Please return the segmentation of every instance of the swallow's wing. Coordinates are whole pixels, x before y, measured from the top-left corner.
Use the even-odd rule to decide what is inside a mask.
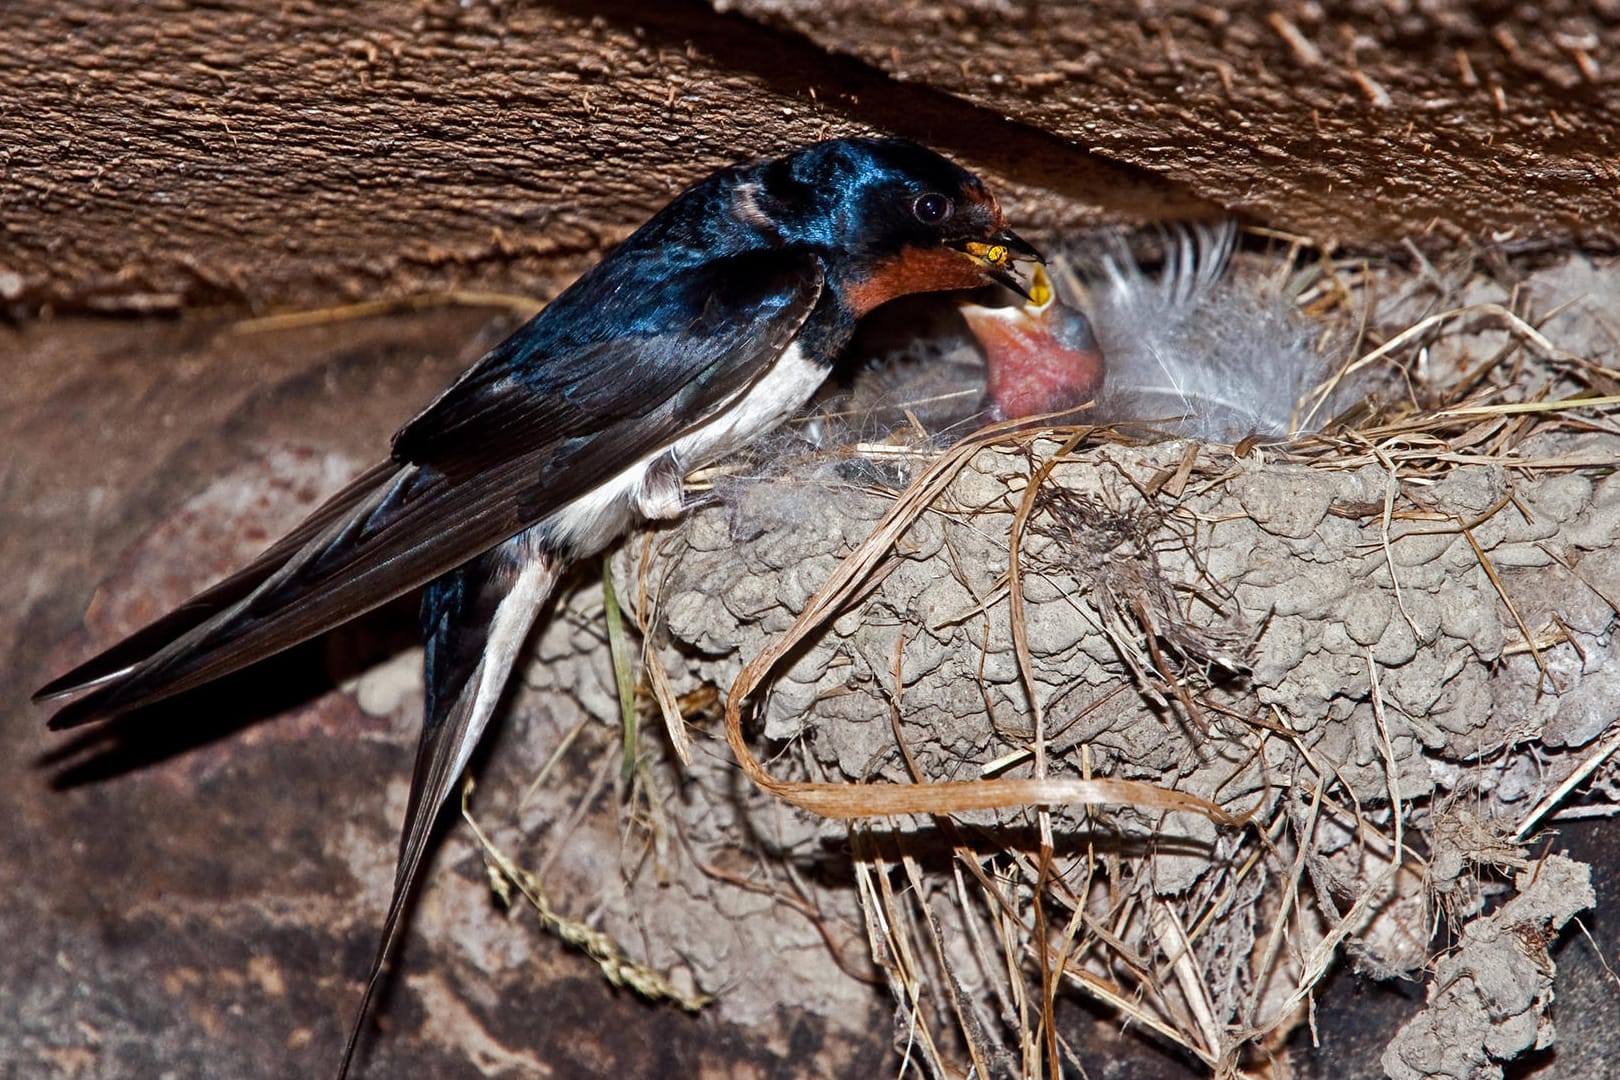
[[[394,462],[385,462],[368,469],[320,506],[296,528],[255,558],[253,562],[131,635],[38,689],[34,700],[44,700],[84,692],[127,673],[135,665],[249,595],[302,548],[331,524],[350,515],[358,504],[399,470]]]
[[[809,253],[752,256],[746,268],[724,259],[693,268],[667,289],[643,289],[630,308],[638,316],[625,334],[558,343],[541,316],[478,364],[395,438],[395,466],[367,473],[368,486],[351,486],[249,568],[42,690],[36,698],[90,692],[52,717],[52,728],[65,728],[131,710],[193,688],[324,632],[431,580],[521,532],[719,413],[764,372],[794,338],[822,295],[821,260]]]

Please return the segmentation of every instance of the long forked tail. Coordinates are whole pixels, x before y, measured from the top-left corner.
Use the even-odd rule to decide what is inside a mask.
[[[529,537],[521,536],[430,583],[423,599],[426,704],[393,889],[378,945],[338,1071],[338,1080],[347,1077],[373,996],[383,981],[385,968],[402,932],[403,916],[423,864],[435,824],[489,722],[525,640],[558,577],[561,566],[553,556],[535,549]]]

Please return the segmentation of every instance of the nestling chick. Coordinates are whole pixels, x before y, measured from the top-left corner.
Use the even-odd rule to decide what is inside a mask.
[[[1083,419],[1098,423],[1148,422],[1158,434],[1233,443],[1249,436],[1282,437],[1303,433],[1295,414],[1301,399],[1326,371],[1333,356],[1313,347],[1319,330],[1301,317],[1287,297],[1267,293],[1228,274],[1237,230],[1230,222],[1175,231],[1168,235],[1163,263],[1156,274],[1146,270],[1121,242],[1052,259],[1055,287],[1043,277],[1032,287],[1032,302],[1010,308],[963,307],[962,311],[986,358],[986,405],[991,419],[1042,415],[1073,409],[1094,396],[1097,402]]]
[[[960,311],[985,353],[986,385],[984,405],[988,420],[995,421],[1067,413],[1096,398],[1104,383],[1106,364],[1089,320],[1081,311],[1060,299],[1042,268],[1035,269],[1028,303],[1014,307],[991,308],[973,304],[963,305]]]

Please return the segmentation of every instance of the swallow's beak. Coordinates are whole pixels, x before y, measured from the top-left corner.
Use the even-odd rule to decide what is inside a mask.
[[[1011,289],[1026,300],[1031,300],[1030,285],[1019,275],[1017,264],[1024,261],[1040,265],[1044,260],[1039,251],[1011,230],[1002,229],[984,241],[974,240],[963,241],[959,248],[980,263],[987,276]]]

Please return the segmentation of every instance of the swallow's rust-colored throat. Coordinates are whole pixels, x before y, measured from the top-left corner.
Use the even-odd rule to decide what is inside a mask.
[[[864,278],[846,287],[845,294],[856,316],[863,316],[880,305],[898,297],[914,293],[974,288],[987,284],[982,262],[962,252],[947,248],[923,248],[909,247],[898,255],[882,261]]]

